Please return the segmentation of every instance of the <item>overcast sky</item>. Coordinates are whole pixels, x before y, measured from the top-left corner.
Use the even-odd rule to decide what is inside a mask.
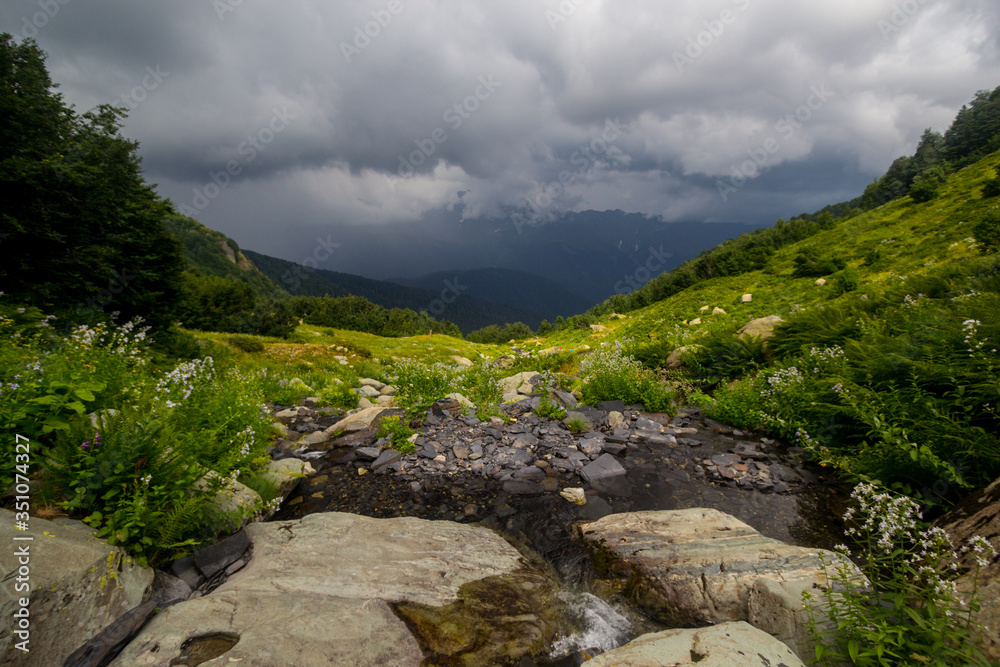
[[[1000,86],[1000,8],[995,0],[432,0],[173,0],[5,0],[0,8],[0,29],[35,39],[49,53],[48,67],[65,98],[81,112],[106,101],[133,107],[124,132],[140,142],[148,179],[187,212],[252,249],[284,256],[287,238],[341,224],[419,223],[427,213],[450,207],[468,218],[529,212],[528,200],[541,211],[621,209],[674,220],[767,222],[854,197],[898,155],[912,153],[924,127],[943,131],[976,90]]]

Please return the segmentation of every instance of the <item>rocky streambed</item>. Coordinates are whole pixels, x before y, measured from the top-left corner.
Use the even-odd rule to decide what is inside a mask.
[[[275,470],[304,471],[277,515],[173,564],[170,572],[144,573],[141,587],[126,588],[106,605],[111,616],[138,604],[69,657],[73,666],[103,664],[121,648],[114,665],[284,664],[405,665],[612,665],[679,664],[797,664],[806,651],[800,591],[826,584],[817,549],[837,542],[840,494],[801,460],[801,450],[711,421],[693,407],[668,416],[615,402],[573,409],[562,421],[537,415],[540,395],[523,395],[505,407],[505,418],[479,419],[457,395],[437,402],[418,426],[413,453],[403,454],[376,433],[380,420],[402,413],[391,406],[373,404],[344,416],[312,404],[273,407],[284,436],[271,449]],[[36,634],[50,655],[67,655],[89,635],[79,620],[95,617],[86,604],[79,613],[53,607],[46,591],[72,590],[82,603],[110,549],[75,523],[35,521],[47,539],[38,544],[37,558],[52,562],[51,574],[39,575]],[[0,664],[58,664],[44,656],[7,653]],[[85,547],[88,556],[67,564],[60,554]]]

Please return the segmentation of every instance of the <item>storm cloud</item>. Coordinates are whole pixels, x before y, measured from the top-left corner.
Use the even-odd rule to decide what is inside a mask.
[[[1000,86],[1000,13],[994,0],[726,0],[665,2],[649,0],[368,0],[344,3],[315,0],[181,0],[171,3],[100,0],[7,0],[0,9],[0,30],[37,40],[65,99],[82,111],[107,102],[131,108],[124,132],[139,141],[148,179],[184,210],[252,249],[293,259],[300,238],[344,225],[427,224],[434,211],[460,211],[460,218],[508,217],[515,213],[619,209],[673,220],[766,223],[856,196],[899,155],[911,153],[925,127],[942,131],[977,90]]]

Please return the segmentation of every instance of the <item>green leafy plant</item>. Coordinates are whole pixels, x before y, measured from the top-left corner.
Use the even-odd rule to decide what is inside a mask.
[[[804,590],[803,597],[815,646],[816,663],[827,665],[874,665],[885,666],[905,664],[950,665],[990,665],[976,646],[978,630],[971,617],[979,610],[979,572],[996,554],[985,538],[975,537],[957,551],[948,536],[941,528],[925,528],[919,521],[919,506],[909,498],[893,495],[870,484],[859,484],[851,495],[858,505],[843,516],[849,522],[848,535],[855,537],[856,554],[843,544],[836,549],[846,557],[854,556],[865,578],[859,577],[859,571],[847,558],[825,565],[831,583],[817,595]],[[972,588],[964,600],[953,580],[960,571],[958,562],[963,556],[972,562]]]
[[[430,364],[409,360],[398,360],[395,365],[392,374],[393,385],[397,388],[397,402],[412,416],[420,416],[437,400],[451,393],[461,390],[461,371],[456,367],[440,363]]]
[[[590,429],[590,424],[587,419],[580,416],[575,416],[566,420],[565,423],[566,427],[573,433],[580,433]]]
[[[84,521],[98,530],[99,536],[131,553],[142,566],[183,554],[206,536],[207,508],[213,494],[209,489],[197,483],[205,471],[195,461],[169,445],[174,441],[172,432],[163,419],[154,415],[148,410],[141,412],[129,410],[105,418],[102,423],[104,431],[84,430],[83,426],[75,427],[50,454],[45,463],[46,483],[64,491],[62,507],[73,513],[85,514]]]
[[[549,418],[559,420],[566,418],[567,411],[557,404],[553,402],[547,397],[542,397],[534,410],[535,414],[543,418]]]
[[[615,400],[620,399],[628,403],[643,403],[649,411],[666,411],[672,407],[676,398],[676,391],[660,382],[656,375],[632,357],[625,354],[621,342],[617,340],[614,344],[595,351],[581,361],[581,372],[584,382],[582,389],[584,401],[591,405],[603,400]]]
[[[226,339],[226,342],[233,347],[243,352],[252,354],[264,352],[266,348],[264,344],[259,338],[247,336],[231,336]]]
[[[415,452],[415,445],[408,440],[415,432],[397,415],[382,419],[379,423],[377,430],[377,436],[380,438],[389,437],[395,449],[404,454],[409,454]]]

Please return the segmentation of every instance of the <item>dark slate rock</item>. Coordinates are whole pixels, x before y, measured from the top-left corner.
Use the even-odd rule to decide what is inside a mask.
[[[402,455],[398,450],[389,449],[382,452],[372,465],[370,469],[377,471],[382,468],[396,462],[401,461]]]
[[[539,443],[539,439],[532,435],[524,433],[517,436],[512,442],[512,446],[521,449],[526,449],[534,446]]]
[[[522,479],[510,479],[502,483],[502,490],[512,495],[538,495],[544,493],[545,489],[540,483]]]
[[[588,464],[581,470],[580,475],[585,481],[592,484],[595,482],[614,477],[621,477],[625,476],[627,471],[611,454],[602,454],[598,459]]]
[[[561,390],[552,390],[551,395],[559,404],[569,409],[576,408],[578,404],[577,400],[571,393]]]
[[[649,431],[660,432],[662,427],[660,423],[644,417],[641,417],[632,424],[633,428],[645,431]]]
[[[513,479],[519,479],[540,482],[547,477],[545,471],[540,468],[533,466],[529,466],[518,470],[513,475]]]
[[[382,451],[381,447],[377,446],[372,446],[370,447],[360,447],[355,450],[356,458],[363,461],[373,461],[378,458]]]
[[[580,451],[589,456],[593,456],[602,454],[605,442],[602,440],[588,439],[586,440],[581,440],[578,445]]]
[[[605,453],[611,454],[616,456],[621,455],[628,449],[626,444],[608,441],[604,443],[602,448]]]
[[[647,437],[646,440],[650,445],[672,447],[677,445],[677,439],[672,434],[654,434]]]
[[[453,452],[456,458],[463,460],[468,458],[470,454],[469,448],[463,445],[457,445],[453,448]]]
[[[597,409],[605,413],[609,413],[615,411],[623,413],[625,409],[625,405],[623,400],[615,400],[611,401],[601,401],[596,404],[596,409]]]
[[[215,544],[197,551],[192,554],[195,564],[204,576],[209,579],[222,572],[233,563],[241,558],[250,545],[250,540],[243,529],[231,536],[226,538]]]
[[[179,578],[193,590],[197,588],[205,579],[195,564],[193,556],[189,555],[173,561],[170,565],[171,572]]]
[[[112,623],[69,656],[63,663],[63,667],[96,667],[109,664],[139,632],[161,604],[161,600],[153,599],[132,609]]]
[[[613,508],[608,502],[599,496],[595,495],[586,495],[587,503],[578,510],[578,517],[582,520],[596,520],[613,513]]]

